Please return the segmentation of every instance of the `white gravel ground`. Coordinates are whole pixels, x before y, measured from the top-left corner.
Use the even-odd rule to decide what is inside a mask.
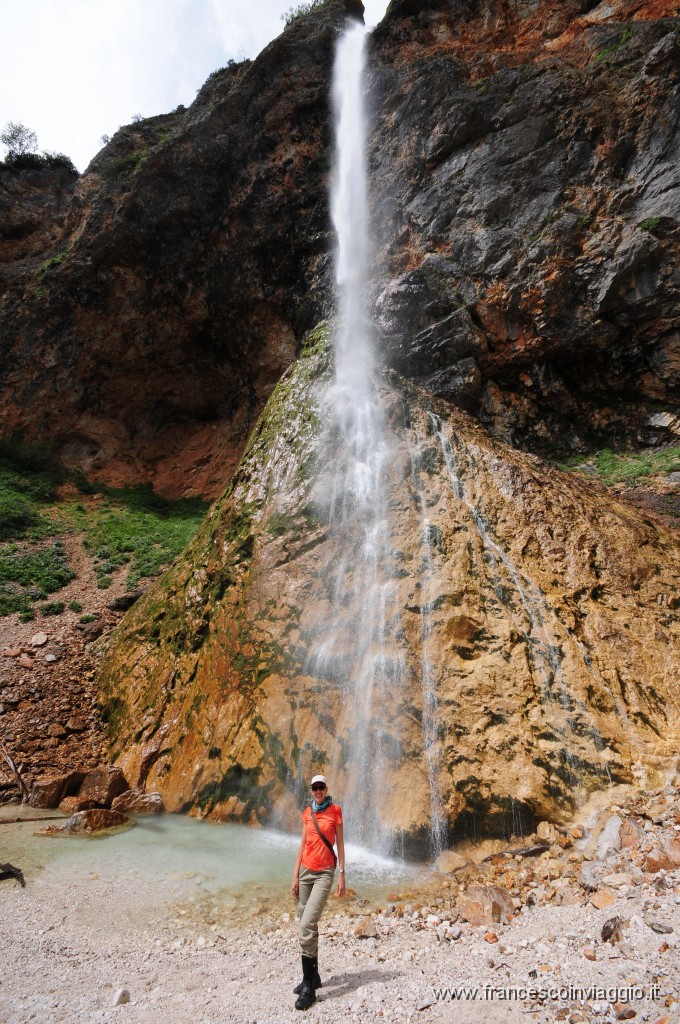
[[[279,1024],[307,1017],[317,1022],[381,1021],[455,1022],[459,1024],[569,1020],[616,1020],[607,998],[506,1001],[499,996],[436,1003],[432,986],[561,987],[658,986],[655,999],[629,1000],[637,1020],[678,1021],[679,959],[675,944],[680,933],[680,873],[676,871],[652,883],[642,882],[605,911],[579,906],[541,906],[525,910],[508,926],[492,926],[500,941],[491,946],[483,937],[490,929],[464,925],[457,941],[438,940],[435,924],[376,914],[377,939],[355,938],[356,922],[333,903],[323,919],[319,967],[324,981],[317,1003],[305,1014],[294,1010],[292,989],[300,974],[293,913],[283,894],[280,907],[238,928],[228,923],[216,897],[180,901],[180,887],[171,881],[159,882],[156,893],[133,878],[83,877],[77,888],[53,878],[29,880],[25,890],[12,880],[0,882],[0,946],[4,955],[0,984],[0,1021],[4,1024],[209,1024]],[[599,940],[602,923],[617,914],[628,921],[623,948]],[[672,934],[657,935],[642,919],[651,916],[673,927]],[[113,1006],[120,989],[129,991],[129,1002]],[[584,947],[593,945],[598,960],[591,962],[584,957]]]

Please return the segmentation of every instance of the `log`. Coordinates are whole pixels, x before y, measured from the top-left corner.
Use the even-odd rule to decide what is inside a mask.
[[[14,818],[0,819],[0,825],[18,823],[30,823],[42,821],[61,820],[65,820],[64,815],[56,815],[54,816],[45,816],[25,818],[19,817]]]
[[[498,858],[513,857],[518,856],[523,857],[538,856],[551,847],[549,843],[540,842],[533,845],[501,851],[484,858],[483,863],[491,862]]]
[[[26,885],[23,874],[21,870],[8,863],[4,864],[0,864],[0,880],[9,878],[13,878],[20,882],[22,888]]]
[[[16,781],[20,791],[22,804],[29,802],[29,792],[19,770],[8,751],[4,743],[0,742],[0,754],[10,769]]]

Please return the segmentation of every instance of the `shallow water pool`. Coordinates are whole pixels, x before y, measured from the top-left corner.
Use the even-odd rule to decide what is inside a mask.
[[[94,874],[103,880],[134,878],[148,895],[149,904],[159,899],[158,883],[170,883],[177,899],[197,893],[197,885],[203,895],[257,893],[266,898],[290,899],[289,890],[299,837],[278,831],[199,821],[180,815],[162,815],[136,818],[133,828],[101,838],[35,836],[35,830],[47,822],[12,822],[14,818],[52,817],[53,813],[15,805],[0,808],[0,863],[9,862],[22,869],[27,880],[70,885]],[[348,843],[346,847],[347,884],[358,896],[372,901],[382,899],[391,891],[423,880],[425,869],[380,856]]]

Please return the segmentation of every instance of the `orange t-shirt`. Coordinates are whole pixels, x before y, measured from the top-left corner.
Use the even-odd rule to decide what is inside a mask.
[[[303,812],[303,818],[306,828],[305,844],[302,859],[302,865],[306,868],[313,871],[320,871],[334,867],[333,858],[330,852],[318,834],[311,816],[311,809],[308,805]],[[342,811],[340,805],[332,804],[324,810],[315,814],[320,830],[332,845],[336,842],[336,827],[342,824]]]

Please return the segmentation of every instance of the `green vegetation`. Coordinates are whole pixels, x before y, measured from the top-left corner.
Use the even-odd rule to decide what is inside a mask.
[[[586,465],[594,467],[602,480],[609,485],[621,482],[633,485],[637,480],[656,475],[680,471],[680,445],[658,451],[634,453],[615,453],[608,449],[604,449],[593,456]],[[572,460],[563,468],[580,470],[584,464],[582,458]]]
[[[269,532],[272,536],[277,537],[289,532],[295,526],[295,516],[284,512],[275,511],[270,517],[267,526]]]
[[[0,541],[29,537],[32,541],[44,538],[55,532],[52,524],[43,514],[45,505],[54,500],[56,487],[64,476],[50,467],[50,449],[2,442],[0,446]]]
[[[192,538],[208,506],[202,499],[165,500],[154,494],[150,487],[117,490],[93,487],[82,480],[80,490],[91,492],[81,500],[59,500],[57,486],[69,480],[68,474],[54,464],[51,448],[18,443],[0,442],[0,617],[16,611],[32,617],[32,604],[61,588],[75,576],[68,563],[63,543],[58,539],[46,547],[44,541],[58,533],[77,531],[84,533],[84,544],[94,560],[98,588],[106,589],[112,584],[112,574],[123,565],[129,565],[127,588],[133,590],[141,578],[155,576],[173,560]],[[52,602],[40,609],[43,615],[59,614],[65,609],[62,602]],[[75,612],[83,611],[80,602],[72,601],[68,607]]]
[[[109,701],[100,705],[102,719],[107,726],[107,731],[110,739],[115,740],[120,732],[128,712],[127,704],[118,697],[112,697]]]
[[[103,163],[101,169],[101,175],[104,180],[111,183],[131,177],[140,167],[149,154],[146,148],[138,152],[133,152],[117,158],[109,160]]]
[[[85,546],[94,556],[98,589],[106,589],[110,586],[112,573],[121,566],[128,564],[127,589],[133,591],[140,579],[157,575],[163,568],[168,566],[192,538],[205,514],[208,505],[200,499],[184,499],[169,501],[160,498],[148,487],[103,490],[104,500],[92,502],[86,507],[83,502],[74,503],[64,511],[71,525],[85,534]]]
[[[624,30],[618,37],[600,51],[596,56],[596,62],[604,61],[620,49],[631,40],[634,34],[633,26],[627,26]]]
[[[40,606],[40,612],[43,617],[47,617],[59,615],[63,613],[65,609],[65,603],[60,601],[52,601],[54,602],[49,602]]]
[[[37,135],[22,124],[9,121],[0,133],[0,142],[7,148],[8,152],[3,165],[12,170],[64,167],[77,176],[78,171],[68,156],[64,154],[50,153],[45,151],[41,154],[37,153]]]
[[[79,618],[79,624],[87,624],[96,620],[98,616],[95,614],[85,614]]]
[[[654,216],[645,219],[639,223],[639,227],[643,230],[653,233],[658,226],[662,218],[658,216]]]
[[[301,3],[291,7],[281,15],[281,20],[283,20],[286,28],[301,17],[307,14],[314,9],[321,6],[324,0],[310,0],[308,2]]]
[[[58,270],[71,252],[73,248],[73,244],[70,244],[65,251],[43,262],[39,267],[36,275],[38,279],[42,278],[47,272],[54,270]]]
[[[67,562],[63,546],[58,541],[50,547],[32,551],[14,544],[0,544],[0,615],[8,615],[15,611],[29,612],[33,601],[43,600],[49,594],[58,590],[74,578],[74,574]]]

